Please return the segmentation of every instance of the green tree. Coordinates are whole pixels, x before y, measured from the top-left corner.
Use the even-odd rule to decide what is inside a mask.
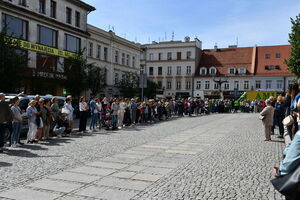
[[[91,91],[93,95],[97,95],[98,94],[102,91],[103,91],[104,87],[106,84],[106,69],[103,69],[94,65],[95,64],[89,64],[87,68],[87,75],[88,87]]]
[[[0,34],[0,87],[0,91],[5,92],[19,92],[20,88],[24,87],[25,71],[27,67],[28,56],[26,51],[20,49],[20,42],[14,38],[7,36],[6,31],[5,25]]]
[[[129,72],[127,72],[123,74],[122,79],[115,84],[119,89],[121,93],[122,96],[130,98],[135,96],[137,95],[139,90],[138,87],[138,75],[135,73]]]
[[[297,76],[297,78],[300,78],[300,13],[297,17],[296,15],[296,19],[292,19],[291,17],[292,28],[291,26],[291,32],[289,35],[289,43],[292,45],[290,57],[287,61],[286,59],[285,62],[288,67],[288,69],[289,71]]]
[[[88,89],[88,68],[91,68],[91,64],[88,63],[86,57],[84,57],[83,52],[85,50],[81,50],[75,57],[71,57],[67,59],[65,59],[64,66],[64,70],[66,77],[66,81],[65,79],[64,85],[68,93],[74,95],[75,97],[79,97],[82,91]]]
[[[153,81],[149,80],[147,80],[147,88],[144,89],[144,96],[150,98],[154,98],[156,94],[157,90],[158,89],[160,88],[158,84]]]

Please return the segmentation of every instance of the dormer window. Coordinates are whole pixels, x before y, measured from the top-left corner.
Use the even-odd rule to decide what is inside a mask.
[[[247,68],[243,67],[239,69],[239,74],[246,74],[246,69]]]
[[[208,70],[204,67],[200,68],[200,74],[202,75],[206,75],[207,71]]]
[[[234,68],[229,68],[229,74],[235,74],[236,73],[236,69]]]
[[[210,75],[216,75],[217,70],[216,69],[215,67],[211,67],[210,69],[210,73],[209,71]]]

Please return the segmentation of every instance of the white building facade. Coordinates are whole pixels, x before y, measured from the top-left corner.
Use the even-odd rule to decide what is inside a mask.
[[[160,94],[166,97],[184,97],[191,96],[193,88],[193,82],[195,71],[198,65],[200,57],[202,42],[196,38],[194,41],[190,41],[187,36],[184,41],[175,41],[163,42],[148,44],[143,45],[142,48],[144,51],[141,57],[142,70],[147,73],[148,79],[153,81],[157,83],[161,89],[160,90]]]

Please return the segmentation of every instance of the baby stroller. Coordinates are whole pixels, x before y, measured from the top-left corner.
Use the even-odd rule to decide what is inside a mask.
[[[104,112],[103,119],[103,125],[106,129],[107,130],[111,129],[112,127],[112,118],[111,111],[110,109],[106,109],[106,112]]]

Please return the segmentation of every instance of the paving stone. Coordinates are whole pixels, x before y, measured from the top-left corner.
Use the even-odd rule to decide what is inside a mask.
[[[62,195],[51,193],[50,193],[42,191],[37,191],[32,189],[20,188],[16,188],[0,194],[0,198],[2,197],[11,199],[20,200],[52,200]]]
[[[84,167],[80,167],[73,169],[68,170],[68,171],[78,173],[82,173],[86,174],[102,176],[106,176],[111,174],[115,172],[116,172],[116,170],[103,168],[92,167],[86,166],[82,166]]]
[[[92,182],[101,178],[100,176],[90,175],[77,173],[69,172],[63,172],[58,174],[50,176],[49,177],[49,178],[56,179],[64,180],[69,181],[79,182],[84,183],[88,183]]]
[[[154,182],[160,179],[162,176],[160,175],[144,174],[138,174],[134,175],[131,179],[141,180],[143,181],[147,181]]]
[[[75,193],[77,195],[85,196],[90,197],[94,197],[96,198],[102,195],[104,191],[105,191],[109,188],[105,187],[104,187],[93,185],[86,187]]]
[[[137,174],[134,172],[123,171],[119,171],[119,172],[113,174],[110,176],[121,178],[130,178],[134,176],[135,175]]]
[[[32,187],[39,188],[47,190],[52,190],[54,191],[68,193],[72,191],[81,187],[82,187],[82,184],[59,181],[48,179],[44,179],[33,182],[28,186]]]
[[[127,171],[140,172],[148,168],[146,166],[132,165],[125,169]]]
[[[172,171],[172,169],[165,168],[155,167],[149,167],[141,171],[144,173],[149,174],[153,174],[164,175]]]
[[[97,182],[98,185],[114,187],[116,187],[124,189],[138,190],[142,190],[149,186],[152,183],[150,182],[141,181],[137,180],[123,179],[112,177],[106,177]]]
[[[118,169],[122,169],[128,166],[127,164],[122,164],[113,162],[109,162],[95,161],[96,162],[89,163],[86,165],[92,166],[104,168]]]
[[[137,194],[139,192],[131,191],[126,191],[125,189],[125,191],[114,189],[109,189],[105,191],[100,195],[99,194],[99,198],[101,198],[109,200],[129,200]]]

